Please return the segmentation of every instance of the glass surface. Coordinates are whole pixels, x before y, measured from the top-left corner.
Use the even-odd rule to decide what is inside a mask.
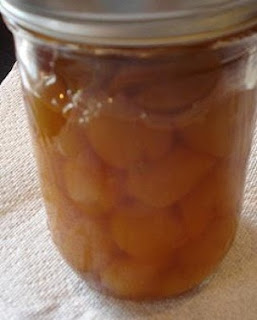
[[[162,298],[177,295],[192,289],[213,273],[229,249],[235,236],[242,200],[246,169],[255,117],[257,76],[255,68],[257,59],[256,34],[251,31],[213,44],[142,49],[108,48],[80,46],[76,47],[31,37],[29,41],[16,33],[15,38],[25,97],[51,233],[54,241],[67,262],[90,283],[102,292],[123,298],[139,299]]]

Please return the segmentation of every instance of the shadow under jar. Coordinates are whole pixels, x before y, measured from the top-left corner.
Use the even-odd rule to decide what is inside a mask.
[[[177,295],[192,289],[213,273],[229,249],[235,236],[242,202],[246,170],[255,119],[257,96],[257,19],[257,1],[225,2],[212,1],[209,6],[160,2],[157,8],[154,1],[148,1],[147,5],[133,1],[135,7],[124,4],[120,7],[113,1],[108,1],[106,7],[97,6],[97,1],[78,5],[69,0],[62,4],[57,1],[47,4],[40,2],[3,0],[2,10],[14,35],[27,109],[52,238],[65,260],[92,285],[101,291],[122,298],[139,299],[158,299]]]

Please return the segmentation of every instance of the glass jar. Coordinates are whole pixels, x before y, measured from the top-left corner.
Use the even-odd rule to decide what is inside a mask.
[[[130,2],[120,7],[118,1],[107,1],[104,8],[96,1],[81,2],[79,8],[71,1],[49,1],[2,0],[2,10],[14,35],[28,114],[52,238],[65,260],[93,286],[105,293],[124,298],[136,299],[163,298],[177,295],[192,289],[213,273],[229,249],[235,236],[242,202],[246,170],[255,119],[257,95],[257,6],[255,1],[228,2],[213,0],[204,5],[199,1],[194,4],[162,1]]]

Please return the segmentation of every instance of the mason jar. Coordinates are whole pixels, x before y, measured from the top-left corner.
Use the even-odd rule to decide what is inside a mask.
[[[184,1],[85,1],[1,0],[1,11],[14,35],[26,106],[48,220],[53,241],[68,264],[85,279],[87,283],[102,292],[122,298],[136,299],[157,299],[178,295],[198,286],[214,272],[230,248],[236,233],[242,203],[246,171],[255,120],[257,96],[257,1],[212,0]]]

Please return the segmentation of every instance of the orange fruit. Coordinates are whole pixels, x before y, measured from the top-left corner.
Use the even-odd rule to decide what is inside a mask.
[[[193,241],[188,243],[183,247],[179,248],[177,253],[178,265],[182,267],[180,268],[185,270],[185,273],[191,274],[192,273],[201,271],[202,274],[205,274],[204,277],[217,267],[220,262],[227,252],[231,245],[234,238],[236,232],[238,219],[237,216],[232,213],[227,213],[222,216],[215,217],[209,225],[205,232]]]
[[[171,209],[159,210],[161,209],[148,208],[141,205],[131,205],[118,208],[114,214],[111,221],[111,228],[112,236],[120,249],[139,260],[147,262],[148,261],[157,263],[171,259],[174,249],[182,245],[185,240],[185,236],[182,223],[177,216],[175,210]]]
[[[236,92],[230,92],[229,94],[218,97],[214,96],[210,97],[209,101],[205,101],[207,110],[209,107],[209,112],[204,115],[184,128],[179,133],[186,144],[197,151],[203,152],[220,157],[232,155],[238,144],[241,140],[240,139],[241,132],[240,128],[245,121],[250,122],[241,112],[247,107],[240,102],[241,95]],[[243,143],[248,143],[244,141]]]
[[[213,273],[229,249],[234,238],[237,224],[237,219],[235,215],[227,213],[225,216],[213,219],[205,232],[196,239],[188,242],[182,247],[180,247],[175,255],[176,265],[162,274],[160,278],[160,282],[161,292],[163,296],[171,296],[183,293],[193,288],[198,285]]]
[[[148,59],[140,64],[135,62],[124,66],[111,83],[108,91],[114,99],[119,96],[124,96],[132,103],[146,111],[163,112],[179,112],[187,106],[191,106],[196,101],[208,95],[215,85],[219,76],[218,68],[219,64],[217,57],[213,54],[208,52],[194,52],[194,63],[189,62],[189,56],[181,53],[178,53],[168,60],[160,62],[155,60]]]
[[[184,198],[180,200],[179,205],[181,209],[181,212],[186,229],[191,238],[198,236],[206,229],[215,216],[230,214],[238,214],[240,206],[243,186],[239,180],[235,178],[235,176],[228,163],[220,163],[213,168],[200,183],[187,194]]]
[[[66,191],[69,198],[86,214],[95,216],[107,213],[114,205],[117,199],[118,189],[118,185],[116,185],[116,180],[112,173],[108,174],[100,164],[95,161],[94,157],[91,157],[90,153],[85,153],[74,159],[71,159],[66,163],[63,174]]]
[[[90,150],[86,137],[85,133],[82,128],[78,125],[73,125],[69,124],[64,127],[55,138],[55,146],[57,150],[63,157],[68,158],[75,158],[80,155],[85,153],[90,152]]]
[[[108,117],[99,116],[89,122],[87,129],[89,141],[98,155],[108,164],[121,169],[133,166],[142,161],[154,161],[164,156],[170,149],[173,143],[173,136],[171,132],[157,130],[145,127],[143,124],[136,122],[130,122]]]
[[[113,261],[113,263],[102,272],[100,276],[101,278],[101,283],[104,289],[108,292],[116,296],[121,298],[138,299],[142,299],[151,297],[156,297],[156,287],[158,287],[158,271],[155,266],[148,264],[143,264],[131,258],[121,258]]]
[[[130,170],[127,185],[129,194],[142,201],[149,206],[158,207],[165,207],[173,204],[184,196],[197,184],[213,165],[215,160],[213,157],[203,154],[195,152],[182,146],[176,146],[169,154],[159,161],[148,164],[144,164],[140,167]]]
[[[74,269],[82,273],[90,272],[95,274],[107,267],[117,252],[117,248],[109,236],[108,224],[100,221],[95,221],[88,219],[72,205],[72,203],[63,197],[57,206],[56,215],[49,218],[51,232],[55,243],[63,256]]]

